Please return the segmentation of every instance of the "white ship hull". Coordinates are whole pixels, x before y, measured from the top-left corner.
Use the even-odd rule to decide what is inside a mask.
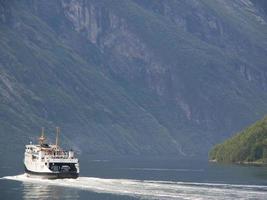
[[[26,174],[31,177],[34,177],[50,179],[71,178],[78,178],[79,174],[79,163],[78,159],[74,155],[74,151],[70,150],[71,151],[65,151],[59,147],[58,140],[59,128],[57,128],[57,136],[55,145],[50,145],[45,143],[44,128],[42,128],[42,134],[39,138],[39,144],[35,145],[31,143],[25,146],[24,162],[25,170]]]
[[[25,150],[24,161],[25,171],[29,177],[33,177],[46,178],[50,179],[69,178],[77,178],[79,175],[79,164],[78,159],[74,157],[74,151],[65,151],[59,148],[58,146],[45,144],[41,144],[37,145],[29,144],[31,145],[26,145]]]
[[[78,159],[72,157],[72,153],[71,155],[67,154],[63,154],[62,150],[60,155],[54,155],[49,153],[45,153],[45,151],[43,150],[38,152],[38,153],[30,149],[34,147],[27,144],[26,149],[24,161],[25,171],[30,177],[35,177],[52,179],[65,178],[77,178],[79,175],[79,166]]]
[[[25,167],[25,173],[26,173],[28,177],[38,178],[47,179],[58,179],[71,178],[75,179],[79,177],[79,173],[75,172],[37,172],[31,171],[26,168],[26,165]]]

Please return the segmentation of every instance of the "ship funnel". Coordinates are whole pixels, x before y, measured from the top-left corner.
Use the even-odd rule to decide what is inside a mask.
[[[69,158],[73,159],[74,157],[74,153],[71,149],[69,152]]]

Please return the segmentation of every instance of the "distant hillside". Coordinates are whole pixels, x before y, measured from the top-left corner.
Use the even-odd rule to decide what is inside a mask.
[[[216,145],[210,152],[209,156],[211,160],[215,160],[219,162],[231,162],[236,163],[249,162],[253,162],[257,161],[262,162],[267,162],[267,117],[263,118],[265,119],[259,121],[242,131],[242,132],[235,135],[231,138],[225,141],[224,143]]]
[[[62,131],[62,144],[70,146],[84,154],[141,155],[165,155],[206,157],[209,149],[217,142],[229,137],[238,130],[256,120],[262,118],[267,111],[267,23],[262,1],[237,0],[108,0],[0,0],[0,139],[0,147],[11,154],[20,157],[16,158],[0,152],[0,158],[18,160],[21,156],[16,152],[23,152],[24,144],[36,138],[42,125],[47,128],[47,134],[50,141],[54,139],[54,126],[60,126]]]

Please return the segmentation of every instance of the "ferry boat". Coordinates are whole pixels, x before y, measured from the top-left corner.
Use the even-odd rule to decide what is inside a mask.
[[[30,144],[25,146],[25,152],[24,161],[25,171],[28,177],[36,177],[48,179],[76,178],[78,178],[79,174],[79,163],[78,159],[74,155],[74,151],[70,150],[71,151],[66,151],[59,147],[59,129],[57,126],[56,131],[56,144],[51,145],[46,143],[46,138],[44,135],[44,128],[42,128],[42,132],[39,138],[39,144],[32,144],[30,141]]]

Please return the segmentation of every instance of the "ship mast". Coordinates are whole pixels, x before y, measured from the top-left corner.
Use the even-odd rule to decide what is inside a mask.
[[[44,132],[44,127],[42,127],[41,132],[41,136],[39,138],[39,143],[41,146],[44,142],[46,138],[45,139]]]
[[[59,138],[60,128],[58,127],[56,127],[56,147],[58,150],[59,146]]]

